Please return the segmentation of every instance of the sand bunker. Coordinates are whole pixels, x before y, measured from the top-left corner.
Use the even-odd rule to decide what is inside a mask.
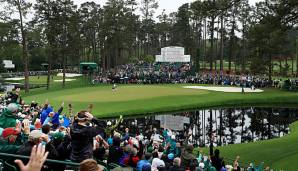
[[[66,82],[75,81],[77,79],[65,79]],[[63,82],[63,80],[54,80],[54,82]]]
[[[15,77],[13,78],[6,78],[3,80],[10,81],[18,81],[26,79],[23,77]]]
[[[69,78],[78,77],[83,75],[81,74],[69,73],[65,73],[65,76]],[[57,76],[59,77],[63,77],[63,73],[58,73]]]
[[[242,88],[240,87],[216,87],[200,86],[185,86],[182,88],[193,89],[209,90],[212,91],[227,92],[234,93],[240,93],[242,92]],[[244,88],[244,92],[247,93],[256,93],[263,92],[263,90],[259,89],[251,90],[253,89],[248,88]]]

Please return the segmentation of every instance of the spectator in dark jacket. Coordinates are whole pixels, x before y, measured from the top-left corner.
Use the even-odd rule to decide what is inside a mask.
[[[181,166],[185,168],[186,169],[190,169],[190,167],[194,166],[197,161],[197,160],[194,154],[193,155],[193,151],[194,147],[191,145],[184,145],[186,146],[182,149],[181,160]]]
[[[71,128],[70,132],[71,138],[72,151],[71,152],[70,159],[75,162],[81,162],[86,159],[89,159],[93,157],[93,138],[97,135],[101,134],[104,132],[104,128],[106,125],[105,123],[94,118],[93,115],[86,111],[82,111],[78,113],[76,120]],[[89,126],[90,122],[96,126],[93,127]]]
[[[121,137],[115,136],[113,138],[113,142],[112,146],[109,147],[109,153],[110,155],[108,157],[108,163],[114,163],[119,164],[120,159],[123,155],[123,150],[120,146],[121,139],[119,138]],[[111,155],[112,154],[114,155]]]
[[[58,155],[58,154],[55,148],[52,144],[53,143],[47,143],[48,141],[48,136],[42,133],[42,132],[38,130],[34,130],[30,132],[27,142],[23,144],[17,152],[16,154],[21,155],[30,156],[31,154],[32,148],[36,145],[37,147],[40,143],[44,145],[45,145],[45,150],[49,152],[48,158],[51,159],[57,159]],[[52,168],[50,169],[56,170],[60,166],[50,163],[46,163],[47,168]],[[27,163],[28,160],[23,159],[24,163]],[[44,169],[42,170],[46,170],[48,169]]]
[[[175,158],[173,161],[173,166],[170,167],[169,171],[184,171],[184,170],[181,166],[181,159],[179,158]]]
[[[40,144],[43,140],[44,136],[43,138],[43,133],[38,130],[35,130],[31,131],[29,135],[28,140],[27,142],[23,144],[17,152],[17,154],[22,155],[30,156],[31,152],[32,149],[34,145],[36,145]]]
[[[221,157],[220,159],[219,153],[220,155],[220,152],[217,148],[214,152],[214,156],[211,156],[212,166],[213,166],[215,167],[217,171],[220,171],[221,168],[225,166],[224,161]]]

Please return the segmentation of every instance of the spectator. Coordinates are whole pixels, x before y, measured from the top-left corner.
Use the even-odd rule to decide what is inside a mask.
[[[143,166],[146,165],[150,165],[150,169],[151,167],[151,165],[149,160],[150,160],[152,155],[150,153],[146,153],[143,157],[144,157],[142,160],[138,161],[137,166],[137,171],[142,171]]]
[[[72,148],[70,159],[74,162],[81,162],[86,159],[89,159],[93,157],[93,139],[96,135],[103,134],[104,132],[105,123],[94,118],[93,115],[86,111],[82,111],[78,113],[76,120],[71,128],[70,132]],[[87,126],[91,123],[92,123],[96,125],[95,127]]]
[[[219,156],[220,152],[217,148],[214,152],[214,156],[211,156],[212,166],[213,166],[215,167],[217,171],[220,171],[221,168],[225,166],[224,160]]]
[[[179,158],[175,158],[173,161],[173,166],[170,167],[169,171],[183,171],[184,170],[181,166],[181,159]]]
[[[16,122],[17,116],[16,116],[18,112],[19,106],[15,103],[11,103],[7,106],[6,110],[5,108],[4,110],[0,116],[0,127],[3,128],[14,127],[16,126]]]
[[[139,158],[137,154],[137,152],[138,152],[136,148],[132,147],[130,150],[130,154],[124,159],[124,163],[127,167],[128,166],[135,168],[136,167],[139,160]]]
[[[164,168],[165,166],[165,162],[163,160],[159,159],[158,154],[157,152],[153,152],[152,157],[153,157],[152,164],[151,169],[152,167],[152,171],[159,171],[160,168]]]
[[[123,155],[123,150],[120,146],[120,143],[121,141],[119,136],[115,136],[115,134],[113,138],[112,146],[109,147],[109,152],[108,161],[106,162],[110,163],[114,163],[119,164],[120,160],[120,159]],[[109,154],[114,154],[112,155]]]
[[[194,154],[193,153],[193,149],[194,149],[193,145],[187,145],[182,149],[181,154],[181,166],[186,169],[194,170],[197,167],[198,163],[196,158]]]

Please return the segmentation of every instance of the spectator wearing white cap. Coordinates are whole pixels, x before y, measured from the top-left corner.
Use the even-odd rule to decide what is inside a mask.
[[[0,127],[2,128],[15,127],[16,125],[17,114],[18,112],[19,107],[18,105],[14,103],[10,103],[7,107],[2,113],[0,117]]]
[[[161,168],[165,167],[165,162],[158,157],[158,153],[156,152],[155,151],[152,155],[153,158],[151,167],[152,171],[158,171],[160,167]]]

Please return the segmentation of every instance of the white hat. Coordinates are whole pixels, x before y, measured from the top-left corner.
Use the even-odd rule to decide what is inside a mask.
[[[177,139],[176,138],[175,135],[172,135],[171,138],[173,140]]]
[[[152,162],[152,170],[157,170],[158,167],[165,167],[165,165],[164,161],[158,158],[154,158]]]
[[[10,103],[7,107],[7,111],[8,110],[13,113],[17,111],[18,109],[18,105],[14,103]]]
[[[29,137],[28,136],[29,141],[33,141],[37,139],[42,137],[43,133],[41,131],[37,130],[34,130],[30,132]]]
[[[205,165],[202,161],[200,164],[199,162],[199,167],[202,168],[206,167],[205,166]]]

